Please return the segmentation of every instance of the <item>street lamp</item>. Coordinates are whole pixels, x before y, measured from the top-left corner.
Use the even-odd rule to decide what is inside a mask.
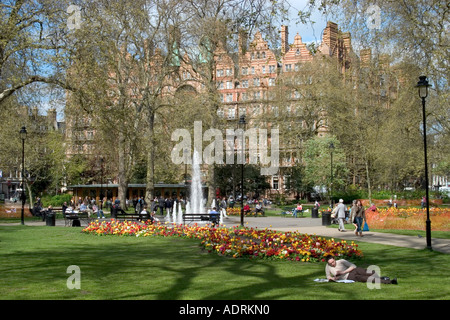
[[[100,157],[101,171],[101,180],[100,197],[100,209],[102,212],[103,208],[102,206],[103,202],[103,197],[104,199],[103,192],[103,185],[104,167],[103,168],[104,161],[103,156]]]
[[[431,223],[429,213],[429,189],[428,176],[427,153],[426,125],[425,102],[425,100],[428,95],[428,89],[431,85],[428,82],[426,76],[420,76],[419,81],[417,85],[419,96],[422,100],[423,125],[424,153],[425,176],[426,192],[426,210],[427,214],[426,227],[426,235],[427,249],[432,250],[431,239]]]
[[[240,117],[239,124],[239,128],[242,129],[242,137],[241,141],[242,145],[241,156],[241,226],[244,226],[244,172],[245,152],[244,154],[245,139],[244,132],[246,123],[245,116],[246,115],[241,115]]]
[[[331,163],[330,167],[331,169],[330,190],[330,207],[333,208],[332,192],[333,176],[333,152],[335,148],[335,147],[332,141],[329,146],[330,152],[331,158],[330,156]]]
[[[184,159],[185,168],[184,177],[184,182],[185,196],[184,194],[185,199],[185,203],[187,203],[187,164],[188,162],[189,150],[186,148],[183,149]]]
[[[27,130],[25,126],[23,126],[20,131],[19,134],[22,141],[22,188],[21,197],[22,203],[21,220],[21,224],[24,225],[24,207],[26,200],[26,198],[24,188],[24,177],[25,173],[24,166],[24,146],[25,140],[27,136]]]

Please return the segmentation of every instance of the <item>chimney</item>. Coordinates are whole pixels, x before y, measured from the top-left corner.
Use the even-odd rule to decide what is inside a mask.
[[[35,122],[38,118],[38,109],[37,107],[33,107],[32,110],[32,118]]]
[[[281,28],[281,51],[282,55],[284,55],[289,51],[288,32],[288,26],[282,25]]]
[[[326,44],[330,49],[330,54],[333,55],[337,55],[337,42],[338,30],[338,26],[336,23],[328,21],[327,24],[326,28],[324,30],[322,38],[322,42]]]
[[[54,108],[50,109],[49,109],[47,113],[47,116],[49,124],[53,129],[57,130],[58,127],[57,122],[57,113],[56,109],[52,109]]]
[[[342,34],[344,44],[344,48],[348,50],[349,52],[351,48],[351,34],[348,32],[346,32]]]
[[[360,52],[360,56],[361,66],[363,67],[367,67],[370,65],[371,59],[371,50],[370,48],[368,49],[362,49]]]

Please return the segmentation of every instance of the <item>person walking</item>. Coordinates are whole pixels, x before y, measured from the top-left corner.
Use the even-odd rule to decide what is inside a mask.
[[[341,199],[340,198],[339,203],[337,206],[337,215],[336,213],[339,222],[339,226],[338,230],[342,232],[345,232],[346,230],[344,225],[345,215],[345,207],[343,199]]]
[[[365,222],[366,221],[365,210],[360,200],[357,200],[356,205],[352,210],[354,213],[355,218],[357,227],[355,230],[355,235],[363,236],[362,233],[362,228],[363,222]]]
[[[352,203],[352,207],[350,209],[350,222],[354,225],[355,229],[355,235],[357,231],[356,214],[356,206],[357,200],[353,200]]]

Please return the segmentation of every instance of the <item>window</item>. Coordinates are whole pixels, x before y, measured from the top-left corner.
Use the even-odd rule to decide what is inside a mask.
[[[226,89],[233,89],[233,85],[232,81],[227,81],[226,84]]]
[[[276,66],[274,65],[270,65],[269,68],[269,73],[275,73],[276,71]]]
[[[217,75],[217,77],[223,77],[224,76],[224,72],[223,69],[218,69],[216,73]]]
[[[292,69],[292,65],[290,64],[286,64],[285,67],[285,71],[291,71]]]
[[[255,67],[251,67],[251,74],[255,74]]]
[[[242,88],[248,88],[249,86],[248,80],[243,80],[242,83]]]
[[[290,175],[284,175],[283,178],[283,189],[286,190],[290,189],[291,182],[290,179]]]
[[[278,176],[273,176],[272,179],[272,189],[274,190],[278,190],[279,188],[279,180]]]
[[[255,91],[257,92],[254,92],[254,98],[255,100],[259,100],[261,97],[261,95],[259,91]]]
[[[226,75],[228,76],[233,75],[233,70],[231,68],[227,68],[229,69],[226,69]]]
[[[265,74],[266,72],[266,67],[264,66],[262,66],[262,73]]]
[[[275,86],[275,78],[269,78],[268,85],[271,86]]]
[[[265,59],[266,57],[266,53],[264,52],[262,52],[262,58]]]
[[[223,118],[224,117],[224,113],[223,109],[219,108],[217,112],[218,117]]]
[[[244,116],[246,115],[246,108],[244,107],[239,107],[239,116],[245,115]]]
[[[247,75],[248,73],[248,67],[243,67],[242,70],[242,75]]]
[[[223,81],[219,81],[218,84],[218,89],[220,90],[224,89]]]
[[[234,107],[230,107],[229,109],[228,107],[228,119],[235,119],[236,117],[236,111]]]
[[[258,78],[253,78],[253,86],[255,87],[259,87],[260,85],[260,79]]]
[[[278,106],[271,106],[272,114],[276,117],[280,116],[279,115],[279,110]]]
[[[227,95],[226,93],[226,102],[232,102],[233,100],[233,95],[232,93],[228,93]]]

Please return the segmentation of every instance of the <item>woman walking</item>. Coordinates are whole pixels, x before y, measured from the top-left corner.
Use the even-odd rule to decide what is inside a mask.
[[[352,216],[354,216],[356,221],[357,228],[355,230],[355,235],[358,235],[362,237],[362,226],[364,221],[365,223],[366,219],[365,214],[365,210],[360,200],[357,200],[356,204],[352,208]]]

